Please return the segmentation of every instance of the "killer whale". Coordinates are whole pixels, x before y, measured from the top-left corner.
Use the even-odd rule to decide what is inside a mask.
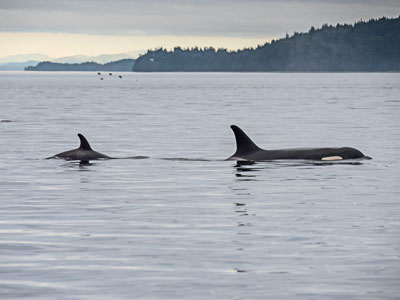
[[[231,129],[233,130],[235,136],[237,149],[235,153],[226,160],[249,161],[263,161],[287,159],[310,160],[319,160],[326,161],[348,159],[357,159],[362,158],[371,159],[370,157],[366,156],[360,151],[354,148],[349,147],[333,148],[299,148],[287,149],[265,150],[258,147],[246,134],[242,129],[235,125],[231,125]]]
[[[91,160],[104,159],[110,159],[112,158],[108,156],[99,152],[93,150],[87,140],[82,134],[78,133],[78,136],[80,140],[80,144],[79,148],[59,153],[53,156],[46,158],[48,159],[57,158],[61,158],[67,160],[78,160],[82,163],[87,163]]]

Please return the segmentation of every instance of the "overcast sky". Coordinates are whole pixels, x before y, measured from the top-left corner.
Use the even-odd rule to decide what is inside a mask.
[[[53,56],[80,54],[94,55],[104,53],[116,53],[162,46],[168,48],[175,46],[213,46],[233,49],[254,46],[295,31],[306,31],[312,26],[318,27],[323,24],[352,23],[361,19],[366,20],[383,16],[396,17],[400,14],[400,0],[285,0],[172,0],[168,1],[152,0],[0,0],[0,57],[8,55],[38,52]]]

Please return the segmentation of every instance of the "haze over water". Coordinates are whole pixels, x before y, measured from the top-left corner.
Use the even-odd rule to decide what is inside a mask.
[[[0,72],[0,298],[8,299],[398,299],[400,271],[399,247],[400,209],[400,75],[396,73],[353,74],[349,73],[153,73],[149,74],[131,73],[104,75],[104,81],[95,73]],[[223,160],[235,152],[235,142],[230,124],[239,125],[260,147],[268,149],[296,147],[351,146],[359,149],[374,160],[317,164],[299,161],[280,161],[243,165]],[[150,158],[96,161],[86,165],[44,158],[79,146],[78,133],[84,134],[95,150],[114,157],[144,155]]]

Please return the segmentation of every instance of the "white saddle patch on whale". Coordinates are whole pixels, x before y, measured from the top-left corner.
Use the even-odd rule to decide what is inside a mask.
[[[338,160],[340,160],[344,159],[340,156],[327,156],[329,157],[324,157],[320,159],[324,161]]]

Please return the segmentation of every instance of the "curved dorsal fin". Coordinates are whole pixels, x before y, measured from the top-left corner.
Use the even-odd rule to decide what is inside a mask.
[[[80,144],[80,145],[79,149],[92,150],[92,149],[88,141],[87,140],[82,134],[78,133],[78,137],[79,137],[81,143]]]
[[[231,125],[231,129],[232,129],[235,135],[236,141],[237,149],[234,155],[238,155],[247,153],[259,150],[261,150],[246,134],[242,129],[235,125]]]

